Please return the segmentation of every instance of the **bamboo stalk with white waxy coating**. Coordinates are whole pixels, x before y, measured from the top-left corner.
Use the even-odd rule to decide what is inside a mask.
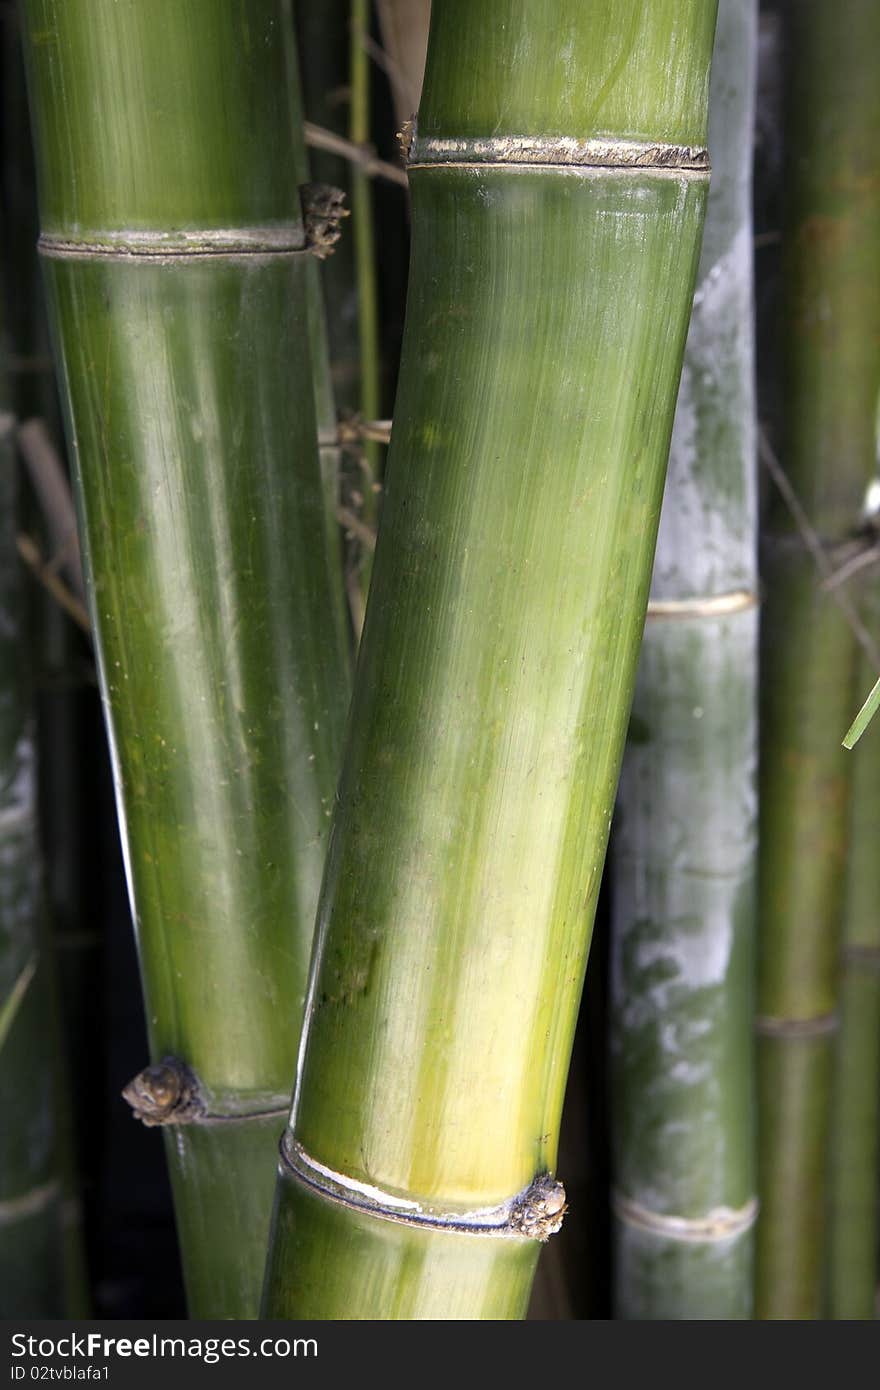
[[[247,1317],[257,1312],[281,1108],[291,1080],[346,702],[346,663],[323,505],[306,312],[306,233],[326,241],[325,209],[300,205],[292,20],[285,0],[26,0],[23,13],[39,173],[43,256],[79,503],[85,564],[154,1062],[127,1090],[140,1115],[165,1127],[190,1311],[196,1316]]]
[[[710,94],[709,142],[712,175],[701,261],[679,396],[647,619],[612,837],[612,1106],[615,1159],[615,1305],[618,1316],[637,1318],[748,1318],[752,1307],[753,1231],[756,1214],[753,1138],[753,945],[755,917],[757,686],[757,543],[754,375],[752,329],[751,163],[757,19],[756,0],[720,0]]]
[[[553,1177],[561,1102],[635,671],[707,187],[706,100],[715,6],[703,2],[603,3],[444,0],[434,8],[424,91],[409,166],[413,206],[413,249],[405,338],[385,501],[324,887],[292,1125],[283,1148],[263,1305],[265,1316],[300,1318],[513,1318],[524,1314],[541,1240],[560,1224],[565,1196]]]
[[[880,10],[874,0],[804,0],[783,7],[785,72],[782,368],[783,414],[779,459],[799,514],[774,486],[765,518],[762,544],[761,809],[758,1003],[759,1151],[759,1215],[756,1250],[756,1313],[762,1318],[818,1318],[824,1308],[832,1079],[839,994],[840,929],[843,919],[853,756],[839,746],[859,701],[856,694],[857,643],[850,619],[823,585],[812,548],[833,569],[858,525],[868,485],[875,473],[875,419],[880,360]]]

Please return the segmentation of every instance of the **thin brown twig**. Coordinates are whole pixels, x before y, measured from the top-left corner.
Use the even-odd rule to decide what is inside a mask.
[[[349,508],[341,504],[336,507],[336,519],[349,531],[356,536],[371,552],[375,551],[376,545],[376,532],[364,522]]]
[[[833,574],[823,581],[822,588],[829,591],[846,582],[861,570],[880,563],[880,544],[876,541],[859,546],[857,553],[845,561]]]
[[[331,431],[320,431],[318,441],[320,447],[330,447],[355,443],[361,440],[368,440],[386,444],[390,444],[392,425],[392,420],[363,420],[356,415],[340,421],[335,432]]]
[[[304,122],[304,130],[306,142],[310,147],[337,154],[360,167],[367,176],[381,178],[408,188],[408,178],[404,169],[378,157],[372,147],[355,143],[332,131],[311,122]]]
[[[47,525],[49,544],[54,554],[49,567],[54,571],[62,568],[65,572],[69,586],[81,604],[85,604],[85,587],[83,579],[75,508],[65,470],[45,422],[37,417],[24,422],[17,431],[17,442]]]
[[[844,588],[831,582],[835,579],[835,570],[829,558],[824,544],[812,525],[783,468],[763,430],[758,428],[758,449],[760,458],[774,482],[787,507],[806,548],[809,552],[824,582],[823,587],[840,609],[857,642],[876,669],[880,670],[880,651],[859,617]]]
[[[362,33],[360,39],[362,45],[375,63],[387,76],[392,86],[396,88],[399,95],[403,99],[402,104],[408,107],[411,112],[417,106],[417,98],[400,65],[383,46],[376,42],[370,35]]]
[[[85,607],[60,578],[44,561],[38,547],[31,537],[25,534],[19,534],[16,539],[18,552],[24,562],[39,581],[56,600],[78,626],[87,634],[91,633],[89,618]]]

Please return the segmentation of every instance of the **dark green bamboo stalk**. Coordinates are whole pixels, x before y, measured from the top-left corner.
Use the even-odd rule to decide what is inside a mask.
[[[564,1193],[553,1177],[561,1101],[635,670],[706,193],[705,118],[715,5],[702,3],[621,4],[505,1],[490,8],[448,0],[434,6],[424,95],[410,161],[414,237],[407,322],[387,491],[325,884],[291,1130],[284,1141],[264,1299],[268,1317],[509,1318],[523,1315],[541,1241],[559,1225]]]
[[[87,1318],[91,1309],[81,1201],[83,1142],[89,1120],[72,1110],[68,1077],[84,1074],[95,1065],[94,1002],[99,935],[92,922],[82,923],[82,877],[89,872],[83,856],[83,829],[78,800],[85,768],[76,713],[81,704],[82,672],[88,672],[87,646],[54,595],[30,578],[24,585],[21,656],[29,671],[29,696],[34,710],[38,773],[38,816],[47,921],[43,944],[53,987],[44,1026],[53,1031],[54,1125],[63,1195],[65,1287],[64,1315]],[[82,608],[83,594],[74,516],[63,468],[49,440],[60,436],[61,426],[37,250],[38,221],[35,174],[17,7],[8,0],[0,9],[2,28],[2,149],[0,153],[0,220],[5,228],[3,269],[9,318],[10,405],[18,420],[17,447],[20,480],[26,479],[17,513],[19,547],[36,539],[46,562],[59,565],[53,573]]]
[[[293,1067],[314,909],[327,835],[345,701],[344,655],[323,515],[305,301],[305,237],[297,183],[290,16],[287,0],[26,0],[24,18],[39,172],[43,255],[79,493],[84,551],[154,1060],[127,1092],[147,1122],[173,1124],[168,1145],[190,1306],[196,1316],[253,1316],[265,1240],[278,1109]]]
[[[53,1075],[52,982],[42,929],[43,905],[36,814],[36,770],[34,740],[24,678],[21,573],[16,545],[17,511],[15,420],[8,408],[9,399],[5,368],[5,343],[0,322],[0,1116],[0,1318],[61,1317],[66,1313],[62,1226],[62,1185],[59,1179],[56,1114]]]
[[[762,721],[759,1020],[759,1195],[756,1309],[761,1318],[816,1318],[822,1309],[831,1081],[838,992],[839,927],[842,919],[852,758],[839,745],[857,704],[855,693],[856,641],[846,616],[821,584],[803,534],[776,492],[768,510],[763,567],[766,594],[762,630]],[[780,460],[812,531],[833,565],[836,548],[855,528],[874,465],[874,415],[880,368],[880,69],[880,8],[871,0],[846,0],[835,6],[804,0],[784,8],[786,63],[784,281],[784,419]]]
[[[713,170],[703,248],[678,404],[649,607],[615,820],[611,990],[615,1149],[616,1309],[619,1316],[638,1318],[748,1318],[752,1305],[755,1198],[752,1047],[756,845],[757,666],[755,428],[752,331],[751,166],[757,24],[756,0],[720,0],[710,94],[709,146]]]
[[[880,727],[870,727],[853,753],[851,827],[843,937],[840,1012],[841,1023],[837,1044],[831,1131],[832,1153],[828,1288],[830,1317],[841,1319],[873,1319],[876,1314],[880,1196],[877,1179],[880,1156],[880,859],[877,836],[880,831]],[[868,571],[865,611],[871,631],[880,632],[877,571]],[[866,659],[862,662],[860,688],[867,689],[877,673]]]

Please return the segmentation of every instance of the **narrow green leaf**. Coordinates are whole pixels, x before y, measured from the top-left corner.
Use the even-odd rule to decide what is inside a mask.
[[[0,1048],[1,1050],[9,1033],[24,997],[36,971],[38,960],[36,952],[28,961],[17,978],[8,996],[0,1008]]]
[[[846,734],[842,742],[844,747],[850,750],[854,747],[869,724],[880,705],[880,677],[878,679]]]

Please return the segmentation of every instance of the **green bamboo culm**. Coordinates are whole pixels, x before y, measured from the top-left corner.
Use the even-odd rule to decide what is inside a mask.
[[[491,7],[441,0],[433,10],[424,93],[409,161],[414,234],[406,327],[386,496],[325,879],[291,1127],[283,1143],[263,1306],[264,1316],[291,1318],[521,1318],[543,1239],[559,1225],[565,1196],[553,1176],[562,1096],[635,673],[706,196],[706,105],[716,7],[702,1],[640,5],[510,0]]]
[[[82,879],[88,873],[77,818],[84,759],[75,712],[82,703],[82,675],[73,674],[83,663],[83,638],[53,594],[29,579],[24,583],[19,635],[19,663],[27,673],[26,696],[34,717],[38,787],[39,842],[32,845],[44,886],[44,916],[40,947],[48,978],[43,1025],[52,1038],[53,1124],[63,1219],[64,1317],[88,1318],[91,1305],[83,1225],[79,1140],[90,1120],[81,1111],[74,1117],[68,1077],[83,1074],[93,1061],[93,1036],[88,1020],[95,1017],[95,974],[99,933],[84,927],[80,912]],[[61,428],[37,249],[38,222],[35,175],[17,5],[7,0],[0,5],[0,56],[2,103],[0,122],[0,219],[3,229],[3,296],[8,318],[9,375],[7,404],[17,419],[18,528],[30,536],[36,530],[45,559],[64,547],[66,560],[60,571],[68,585],[80,559],[46,495],[35,483],[35,445],[59,436]],[[27,475],[41,505],[22,485]]]
[[[0,319],[0,1115],[0,1318],[60,1318],[67,1314],[65,1298],[62,1183],[60,1177],[53,1071],[54,1040],[52,982],[45,946],[42,890],[37,825],[35,744],[24,678],[27,663],[21,659],[25,636],[20,565],[16,546],[17,502],[15,418],[10,410],[3,327]]]
[[[617,1315],[630,1318],[748,1318],[752,1307],[755,1201],[753,1054],[755,888],[757,841],[757,535],[754,373],[752,330],[751,167],[757,28],[756,0],[720,0],[710,90],[709,145],[712,175],[702,253],[675,423],[647,620],[612,837],[612,1096],[615,1157],[615,1304]]]
[[[880,856],[877,851],[880,828],[880,726],[870,726],[853,754],[851,820],[841,968],[840,1025],[836,1049],[831,1131],[832,1138],[829,1237],[828,1311],[831,1318],[872,1320],[876,1315],[880,1221],[880,997]],[[877,572],[869,569],[862,612],[868,629],[880,635],[880,595]],[[877,673],[873,665],[864,658],[860,685],[866,687]]]
[[[759,1217],[757,1237],[756,1312],[763,1318],[818,1318],[823,1309],[830,1104],[838,995],[840,923],[843,917],[852,756],[839,746],[856,706],[856,641],[846,616],[824,588],[800,528],[775,490],[765,520],[762,562],[765,597],[762,625],[760,926],[759,931]],[[870,0],[844,0],[839,6],[804,0],[783,8],[786,63],[783,261],[784,288],[782,465],[809,525],[834,566],[837,547],[856,529],[874,465],[874,418],[880,367],[880,59],[880,8]]]
[[[345,650],[324,516],[305,302],[306,238],[297,182],[297,130],[291,16],[285,0],[27,0],[23,9],[41,205],[41,246],[78,495],[85,562],[154,1063],[126,1091],[138,1114],[166,1130],[188,1300],[194,1316],[247,1317],[257,1312],[282,1098],[290,1087],[346,701]]]

